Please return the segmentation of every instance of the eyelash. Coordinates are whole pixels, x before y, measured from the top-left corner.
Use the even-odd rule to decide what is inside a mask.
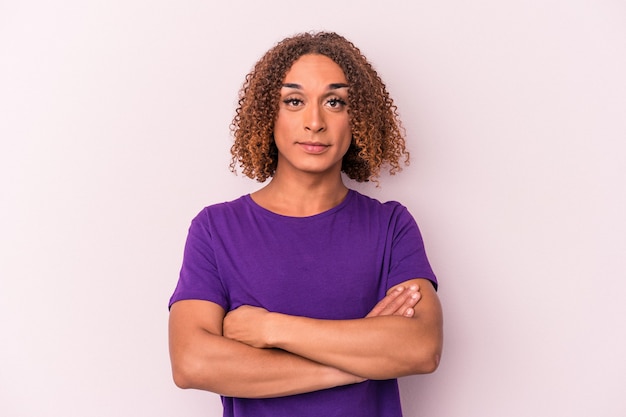
[[[346,101],[338,97],[334,97],[327,100],[327,103],[334,103],[338,104],[342,106],[344,106],[346,105]]]
[[[283,103],[287,105],[297,105],[302,103],[302,100],[297,98],[288,98],[283,100]]]
[[[335,104],[338,104],[342,106],[346,106],[346,101],[338,97],[332,97],[327,100],[326,103],[330,103],[334,104],[330,107],[332,108],[336,108]],[[303,102],[304,101],[298,98],[287,98],[283,100],[284,104],[292,106],[296,106],[302,104]]]

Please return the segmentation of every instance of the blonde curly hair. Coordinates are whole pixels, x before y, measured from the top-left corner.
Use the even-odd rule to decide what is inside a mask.
[[[409,163],[409,153],[406,149],[403,129],[395,106],[378,74],[357,47],[345,38],[333,32],[301,33],[280,41],[261,58],[247,76],[239,94],[238,106],[231,125],[234,141],[232,147],[230,168],[234,173],[238,162],[244,175],[261,182],[274,175],[277,165],[278,152],[273,137],[273,130],[279,107],[280,90],[287,72],[299,57],[309,54],[319,54],[327,56],[341,67],[349,84],[348,105],[352,135],[351,144],[342,162],[342,171],[350,178],[359,182],[364,182],[378,177],[382,166],[388,166],[391,176],[402,169],[400,162]]]

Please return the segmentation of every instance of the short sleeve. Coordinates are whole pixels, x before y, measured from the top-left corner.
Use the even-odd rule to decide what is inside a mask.
[[[228,310],[229,304],[227,295],[219,275],[210,231],[209,214],[206,208],[192,220],[185,245],[182,265],[178,282],[174,292],[170,299],[169,306],[180,300],[193,299],[211,301]]]
[[[388,281],[388,288],[411,279],[418,278],[424,278],[430,280],[433,284],[434,288],[438,289],[438,282],[429,262],[426,253],[421,233],[417,224],[413,217],[404,206],[398,205],[392,218],[390,230],[392,235],[390,241],[391,246]]]

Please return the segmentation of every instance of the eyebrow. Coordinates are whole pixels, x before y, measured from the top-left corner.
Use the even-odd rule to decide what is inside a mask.
[[[328,85],[328,90],[332,90],[344,88],[348,88],[349,86],[348,84],[342,83],[332,83]],[[303,89],[301,85],[296,83],[286,83],[281,86],[284,88],[289,88],[302,90]]]

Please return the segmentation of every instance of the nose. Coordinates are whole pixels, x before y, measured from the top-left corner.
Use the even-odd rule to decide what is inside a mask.
[[[305,110],[304,119],[304,126],[305,130],[317,133],[325,130],[326,126],[322,109],[316,105],[311,105]]]

